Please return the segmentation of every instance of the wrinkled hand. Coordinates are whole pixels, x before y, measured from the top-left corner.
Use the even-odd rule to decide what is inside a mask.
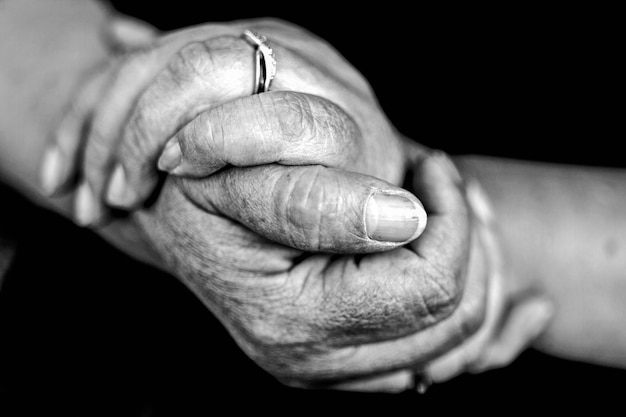
[[[284,167],[276,165],[230,169],[201,180],[169,178],[157,202],[151,209],[133,214],[174,273],[184,281],[225,325],[243,350],[261,366],[285,383],[310,386],[418,367],[463,341],[479,327],[483,318],[488,278],[486,256],[476,241],[470,254],[470,218],[460,186],[455,181],[445,157],[437,156],[421,162],[413,176],[415,193],[420,195],[429,214],[429,224],[421,237],[409,245],[392,251],[362,256],[311,254],[273,243],[235,222],[225,206],[216,211],[214,202],[222,200],[225,183],[237,187],[237,194],[252,199],[252,211],[258,183],[263,180],[277,186],[268,188],[279,197],[289,193],[288,179],[317,182],[334,170],[320,167]],[[316,212],[317,205],[304,203],[300,209]],[[294,205],[303,201],[293,196]],[[346,179],[355,174],[344,173]]]
[[[420,235],[425,223],[417,221],[409,231],[379,214],[402,205],[416,213],[421,207],[413,195],[399,188],[409,154],[416,160],[424,159],[424,149],[404,148],[399,136],[380,111],[366,82],[330,47],[298,29],[277,22],[239,23],[232,26],[210,26],[179,32],[109,68],[88,87],[56,135],[56,148],[72,160],[83,139],[80,133],[90,124],[82,164],[84,176],[76,205],[84,224],[98,221],[105,213],[101,196],[117,207],[134,207],[152,193],[157,182],[156,160],[165,143],[170,141],[160,165],[176,174],[207,179],[168,179],[156,206],[133,215],[165,262],[165,267],[181,277],[225,324],[244,350],[262,366],[286,383],[312,385],[368,376],[365,389],[403,389],[409,372],[389,373],[397,369],[418,368],[465,340],[482,322],[485,306],[502,306],[504,297],[491,289],[488,257],[480,238],[472,237],[469,214],[457,174],[444,157],[429,159],[418,166],[414,191],[424,202],[432,220],[426,233],[417,242],[391,252],[363,257],[314,255],[300,250],[359,254],[396,248]],[[236,36],[251,26],[270,37],[281,67],[271,92],[252,97],[252,49]],[[484,357],[479,354],[492,341],[501,308],[489,308],[487,324],[479,332],[481,342],[460,346],[431,366],[438,381],[465,370]],[[67,183],[71,168],[58,177],[54,188]],[[362,382],[343,382],[340,387],[361,389]],[[105,99],[98,97],[104,86]]]
[[[402,180],[407,159],[400,137],[380,110],[370,88],[362,76],[328,45],[299,28],[275,21],[245,21],[224,25],[208,25],[176,32],[153,42],[143,50],[126,55],[90,83],[61,125],[51,146],[54,166],[62,169],[44,169],[47,188],[51,193],[68,184],[74,173],[82,173],[76,201],[76,217],[80,224],[97,224],[107,213],[103,200],[117,208],[133,208],[147,199],[154,191],[159,179],[156,162],[165,144],[178,132],[167,148],[168,163],[160,164],[179,175],[205,176],[227,165],[244,166],[275,162],[288,165],[320,164],[372,175],[396,185]],[[253,87],[253,48],[240,37],[244,29],[257,30],[269,37],[279,63],[278,73],[269,94],[250,97]],[[196,130],[206,132],[203,142],[186,140]],[[332,125],[335,119],[348,119],[337,127],[348,129],[342,132]],[[175,151],[179,151],[180,165],[173,165]],[[84,147],[81,159],[74,158],[82,143]],[[348,153],[350,159],[344,158],[332,152]],[[310,120],[298,119],[304,114],[312,115]],[[353,140],[342,140],[344,135],[357,138]],[[278,116],[266,119],[265,114]]]

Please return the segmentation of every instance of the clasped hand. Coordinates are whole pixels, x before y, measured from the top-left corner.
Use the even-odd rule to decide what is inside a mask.
[[[541,320],[519,321],[532,306],[532,299],[514,304],[501,289],[497,241],[486,216],[473,209],[472,199],[481,198],[478,186],[465,183],[449,157],[404,139],[384,116],[367,81],[328,44],[299,28],[279,21],[257,20],[195,27],[152,39],[114,59],[89,78],[59,126],[44,165],[44,189],[53,194],[76,190],[76,222],[97,227],[113,223],[141,231],[136,242],[154,251],[156,264],[180,278],[224,324],[241,348],[262,367],[286,384],[301,386],[330,386],[348,389],[402,390],[410,384],[412,372],[428,368],[437,381],[467,370],[482,370],[509,362],[543,326]],[[253,48],[239,36],[247,28],[268,36],[278,60],[278,72],[270,92],[253,96]],[[113,207],[130,213],[126,219],[115,219]]]

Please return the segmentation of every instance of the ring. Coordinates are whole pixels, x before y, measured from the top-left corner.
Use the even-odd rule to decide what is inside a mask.
[[[277,65],[272,48],[268,46],[266,37],[253,32],[249,30],[245,30],[242,36],[251,44],[255,47],[255,57],[256,61],[255,68],[255,86],[253,94],[256,94],[269,91],[270,85],[276,74],[276,69]]]

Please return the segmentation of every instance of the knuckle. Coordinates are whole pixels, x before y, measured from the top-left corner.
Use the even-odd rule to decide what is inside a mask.
[[[199,76],[203,76],[211,72],[212,64],[211,53],[207,46],[206,42],[192,42],[178,51],[175,57],[169,64],[167,68],[173,79],[180,81],[187,81]]]
[[[278,126],[278,130],[282,138],[288,141],[299,141],[304,140],[313,136],[315,132],[315,122],[311,107],[310,101],[303,95],[289,92],[280,96],[272,97],[272,105],[277,117]]]
[[[337,183],[332,176],[327,174],[326,170],[321,165],[302,169],[292,175],[288,175],[287,184],[278,188],[286,195],[278,200],[285,203],[279,208],[285,213],[283,217],[287,220],[284,225],[287,229],[287,234],[292,238],[294,243],[298,248],[311,251],[318,251],[331,249],[325,240],[329,237],[329,227],[337,226],[333,223],[334,214],[341,212],[337,207],[341,201]]]
[[[180,49],[173,60],[169,63],[167,69],[173,79],[180,83],[191,81],[198,78],[207,79],[218,69],[223,68],[225,65],[232,66],[233,62],[227,62],[235,56],[242,56],[241,52],[246,46],[244,41],[232,36],[222,36],[210,40],[193,42]]]
[[[288,142],[310,142],[319,146],[315,146],[329,163],[337,164],[343,159],[356,153],[355,147],[361,134],[354,120],[338,106],[332,102],[316,96],[292,92],[285,92],[281,94],[269,95],[271,109],[276,115],[277,124],[276,129],[282,139]],[[335,159],[329,157],[334,155]]]

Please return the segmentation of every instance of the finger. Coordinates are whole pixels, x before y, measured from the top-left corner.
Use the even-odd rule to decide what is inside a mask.
[[[491,258],[488,269],[490,276],[486,307],[485,319],[477,332],[456,348],[437,358],[428,364],[428,373],[434,382],[443,382],[468,371],[469,367],[476,363],[489,347],[493,341],[494,335],[501,324],[506,302],[503,291],[502,280],[498,270],[494,270],[494,266]],[[489,247],[484,240],[479,238],[478,233],[474,237],[473,247],[484,253],[488,253]]]
[[[121,126],[132,106],[133,101],[151,77],[147,68],[151,68],[148,55],[142,55],[126,62],[109,82],[105,93],[100,99],[95,110],[84,139],[85,146],[81,166],[83,178],[78,187],[78,194],[75,201],[75,215],[77,223],[84,226],[94,225],[101,221],[105,211],[100,201],[104,183],[106,179],[105,173],[109,170],[119,137],[119,131]]]
[[[101,221],[106,211],[102,203],[104,189],[113,165],[114,158],[121,135],[122,127],[126,121],[131,110],[139,96],[147,86],[185,44],[199,39],[200,33],[190,33],[189,36],[170,36],[168,42],[156,41],[153,48],[136,53],[126,59],[114,78],[107,85],[107,92],[100,100],[92,118],[90,128],[85,139],[85,147],[82,168],[85,178],[79,189],[83,190],[76,200],[75,214],[78,223],[84,225],[94,225]]]
[[[117,153],[119,162],[115,168],[106,197],[107,204],[122,208],[131,208],[146,199],[158,182],[158,173],[156,169],[156,158],[166,142],[181,127],[202,111],[218,103],[249,94],[253,91],[253,48],[242,39],[231,37],[221,37],[200,42],[193,42],[181,49],[165,69],[142,95],[138,101],[122,133],[121,146]]]
[[[429,216],[438,219],[423,237],[412,245],[417,254],[424,258],[437,260],[441,266],[449,265],[451,260],[449,256],[457,252],[459,248],[467,246],[470,233],[469,209],[462,191],[463,185],[462,180],[448,156],[442,152],[437,151],[419,163],[420,171],[414,171],[412,177],[413,183],[412,185],[424,203]],[[447,184],[443,188],[442,184]]]
[[[544,331],[554,314],[554,308],[551,302],[545,298],[534,297],[517,304],[510,312],[509,316],[501,330],[496,336],[494,341],[475,363],[471,364],[469,371],[476,373],[507,366],[512,362]]]
[[[250,355],[257,358],[259,345],[272,349],[274,360],[262,364],[268,371],[284,380],[324,381],[369,376],[421,365],[455,346],[474,332],[482,322],[485,302],[485,277],[479,252],[472,257],[467,270],[469,278],[462,298],[454,294],[455,281],[434,283],[434,278],[447,276],[429,267],[427,262],[406,248],[360,257],[340,257],[316,256],[306,257],[290,268],[286,277],[274,275],[278,280],[281,309],[263,310],[262,319],[254,319],[249,325],[229,327],[241,347]],[[262,166],[251,168],[225,170],[207,179],[194,180],[169,177],[168,186],[176,185],[196,205],[210,212],[215,195],[206,191],[213,189],[221,191],[238,185],[227,182],[227,187],[201,186],[213,182],[219,185],[221,177],[238,178],[232,174],[245,171],[253,172],[258,176],[264,175],[269,185],[275,179],[268,170],[274,169],[286,171],[303,170],[311,167]],[[423,175],[423,169],[439,169],[439,188],[445,194],[448,187],[456,187],[443,167],[432,164],[422,165],[415,175]],[[313,354],[305,348],[313,333],[317,342]],[[219,305],[211,304],[217,316],[231,314]],[[293,359],[293,346],[302,346],[304,354]],[[229,259],[232,264],[241,267],[241,259]],[[251,251],[259,258],[259,248],[253,244]],[[272,329],[278,329],[277,340],[272,339]],[[226,221],[228,216],[208,216]],[[181,211],[181,223],[188,217]],[[460,252],[457,260],[464,257]],[[286,353],[280,350],[285,345]]]
[[[122,144],[118,154],[119,164],[115,169],[107,197],[108,204],[122,208],[131,208],[143,201],[153,192],[159,178],[155,166],[158,156],[165,147],[164,159],[175,162],[180,155],[175,141],[164,146],[179,129],[203,111],[219,103],[223,103],[238,97],[247,96],[253,91],[254,68],[253,64],[254,50],[247,42],[238,37],[224,36],[206,41],[191,44],[182,49],[168,67],[142,96],[122,134]],[[276,52],[281,63],[280,69],[273,86],[273,90],[290,90],[332,97],[337,104],[348,107],[346,96],[350,96],[345,87],[323,74],[313,66],[305,66],[302,59],[290,50],[276,46]],[[190,127],[194,131],[185,130],[189,149],[202,147],[202,138],[217,133],[225,141],[234,142],[237,138],[231,139],[221,131],[221,126],[212,122],[241,123],[241,115],[233,114],[231,110],[238,110],[237,106],[229,106],[228,112],[224,107],[221,114],[215,109]],[[313,123],[322,128],[332,128],[343,121],[345,116],[333,122],[323,105],[316,99],[314,109],[302,108],[303,100],[282,101],[295,106],[287,114],[290,118],[290,128],[306,131]],[[248,123],[239,127],[240,133],[246,128],[262,128],[255,133],[263,135],[266,147],[277,139],[276,134],[267,128],[279,128],[278,133],[289,133],[292,138],[294,132],[281,132],[282,125],[275,126],[275,122],[282,122],[271,107],[261,106],[244,121]],[[321,110],[326,126],[321,125],[317,120],[314,110]],[[345,158],[350,154],[354,163],[359,159],[347,152],[340,152],[335,156]],[[253,147],[241,146],[248,155],[258,150]],[[204,161],[197,155],[196,166],[200,166]],[[299,143],[290,146],[297,149]],[[299,120],[303,126],[296,126]],[[301,79],[309,80],[303,83]]]
[[[267,238],[291,247],[312,252],[355,253],[367,253],[396,248],[418,237],[426,227],[426,214],[417,198],[407,191],[375,178],[354,173],[320,166],[284,167],[277,165],[265,165],[259,167],[230,169],[208,179],[183,182],[185,192],[191,199],[211,213],[221,214],[238,222]]]
[[[398,393],[412,389],[414,383],[413,372],[406,370],[402,370],[383,375],[354,380],[333,384],[329,388],[342,391],[363,392]]]
[[[461,299],[457,278],[435,268],[425,259],[405,247],[362,257],[308,257],[293,266],[280,289],[286,298],[279,317],[289,317],[286,322],[268,313],[261,325],[238,336],[245,339],[240,345],[244,348],[268,343],[268,329],[276,319],[275,326],[290,331],[280,333],[280,340],[290,346],[309,340],[311,333],[324,343],[309,360],[263,365],[284,380],[297,375],[296,380],[342,379],[389,372],[421,364],[457,345],[475,332],[483,320],[485,300],[486,261],[482,252],[475,252],[463,272],[472,277]],[[321,168],[265,166],[252,168],[227,170],[203,180],[180,180],[179,184],[190,199],[210,212],[216,209],[211,205],[227,190],[238,186],[232,180],[217,188],[219,193],[200,185],[226,178],[236,179],[235,172],[255,174],[239,178],[241,183],[263,175],[266,184],[277,184],[276,189],[300,188],[297,181],[286,187],[273,176],[271,169],[292,172],[295,178],[305,178],[294,173]],[[445,167],[435,160],[421,166],[416,175],[428,174],[439,183],[432,192],[430,206],[437,200],[437,189],[444,195],[458,186],[450,179]],[[331,215],[342,213],[345,203],[338,202],[338,206],[320,206],[316,212]],[[242,193],[239,189],[236,193],[245,205],[262,189]],[[467,246],[454,257],[454,264],[446,267],[458,271],[455,264],[466,260]],[[341,187],[326,190],[329,195],[352,198],[349,193],[336,193]],[[261,207],[261,213],[272,213],[271,205]],[[290,211],[296,219],[306,217],[294,209]],[[282,227],[272,221],[265,228]],[[439,170],[439,174],[422,172],[425,170]],[[247,226],[244,218],[236,219]]]
[[[242,98],[211,109],[196,118],[182,129],[168,144],[167,150],[159,160],[159,168],[175,175],[200,177],[207,176],[228,165],[241,167],[275,163],[286,165],[306,165],[319,164],[329,167],[342,168],[355,163],[361,153],[359,146],[360,131],[354,121],[338,106],[320,97],[290,92],[277,91]]]
[[[192,38],[198,40],[228,35],[236,37],[240,37],[244,30],[251,30],[259,33],[267,37],[269,45],[274,49],[280,63],[280,68],[284,69],[281,49],[289,46],[289,53],[297,56],[303,70],[308,71],[320,67],[321,62],[328,73],[322,78],[328,79],[329,73],[345,90],[345,86],[355,86],[354,91],[368,91],[368,100],[374,99],[371,88],[364,77],[331,45],[321,38],[303,28],[276,18],[255,18],[237,20],[223,24],[204,25],[178,30],[163,37],[163,42],[170,42],[177,39],[188,39]],[[284,80],[286,85],[276,85],[282,83],[281,76],[275,80],[274,88],[305,92],[316,94],[307,90],[300,90],[288,86],[288,80]],[[306,88],[315,88],[314,82]],[[335,90],[325,91],[332,94]],[[345,94],[344,90],[337,95]]]
[[[40,177],[40,184],[45,194],[51,196],[68,190],[77,175],[77,165],[79,161],[82,140],[89,123],[90,116],[94,109],[112,75],[111,69],[107,68],[94,76],[82,87],[58,126],[52,135],[43,159]]]
[[[408,245],[421,259],[426,260],[430,268],[446,274],[431,284],[438,285],[442,282],[451,284],[449,288],[442,286],[441,290],[449,291],[449,297],[458,296],[462,293],[465,278],[467,274],[465,270],[470,253],[468,249],[471,245],[470,214],[464,194],[461,178],[447,155],[442,152],[437,152],[419,162],[412,176],[412,187],[423,203],[429,217],[429,226],[418,240],[412,242]]]
[[[363,258],[356,270],[344,265],[338,269],[355,280],[354,284],[337,287],[325,282],[326,287],[337,295],[337,304],[332,303],[333,297],[326,295],[325,301],[335,313],[351,309],[348,300],[367,298],[369,308],[361,304],[359,316],[368,318],[367,327],[357,321],[356,325],[343,324],[343,341],[339,336],[329,335],[328,339],[335,343],[362,341],[362,345],[353,345],[336,351],[325,360],[315,361],[316,372],[324,372],[337,375],[364,374],[371,372],[384,372],[421,365],[449,350],[468,338],[479,329],[485,317],[489,263],[482,251],[469,251],[468,212],[463,197],[462,190],[447,161],[441,155],[424,161],[415,171],[416,186],[415,191],[429,211],[429,222],[423,234],[411,246],[420,247],[422,255],[403,249]],[[368,330],[367,335],[357,338],[359,326]],[[422,242],[424,240],[439,248],[439,254]],[[378,312],[373,308],[377,305],[385,306],[384,312]],[[448,231],[443,225],[453,228],[460,237]],[[328,275],[336,269],[327,266]],[[357,294],[346,295],[345,290],[353,291]],[[436,261],[440,255],[445,261]],[[447,238],[449,245],[442,244]],[[470,281],[463,282],[466,275]],[[356,290],[362,288],[364,293]]]
[[[500,325],[501,329],[496,329],[488,325],[485,333],[482,329],[475,334],[475,339],[463,344],[451,352],[433,361],[428,368],[434,382],[444,382],[466,372],[478,373],[507,366],[520,355],[545,328],[553,314],[553,307],[549,301],[541,298],[532,297],[515,306],[509,314],[501,320],[505,323]]]
[[[433,380],[437,382],[445,381],[470,370],[481,369],[485,363],[490,362],[490,351],[497,343],[498,333],[508,326],[507,311],[506,304],[516,303],[508,299],[503,289],[501,255],[492,231],[494,219],[494,215],[487,197],[478,183],[470,180],[465,185],[468,204],[471,208],[477,225],[474,247],[481,247],[483,252],[489,254],[490,287],[487,310],[487,316],[481,328],[472,338],[453,350],[429,364],[430,374]],[[456,171],[455,166],[451,164],[451,169]]]
[[[105,35],[105,39],[110,43],[111,47],[122,52],[127,52],[147,46],[154,41],[158,33],[156,28],[144,21],[126,16],[117,16],[110,22]]]

